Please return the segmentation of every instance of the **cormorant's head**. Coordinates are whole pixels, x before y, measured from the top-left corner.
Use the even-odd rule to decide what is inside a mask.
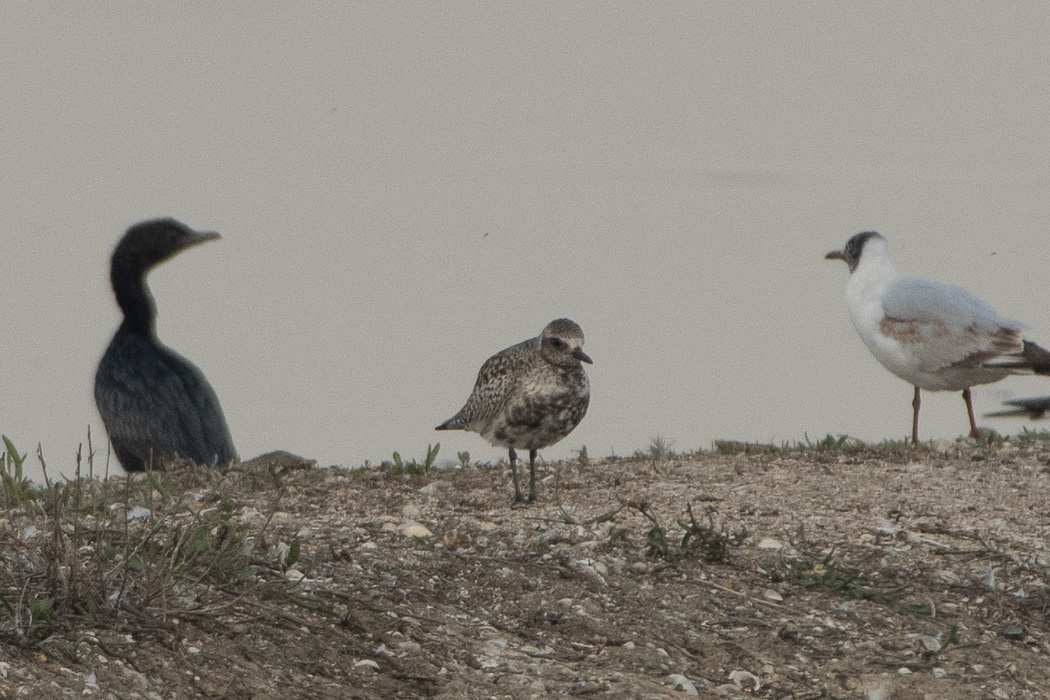
[[[582,349],[584,338],[583,332],[580,326],[571,320],[563,318],[550,322],[544,329],[540,337],[542,355],[552,364],[569,366],[577,365],[581,362],[592,363],[591,359]]]
[[[113,253],[113,265],[120,264],[124,267],[145,271],[157,264],[166,260],[185,249],[204,242],[220,238],[217,232],[197,232],[173,218],[145,220],[132,226],[121,239]]]

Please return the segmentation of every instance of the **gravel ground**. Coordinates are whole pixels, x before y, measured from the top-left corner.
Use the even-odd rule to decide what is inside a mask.
[[[717,453],[544,463],[539,503],[513,508],[508,467],[496,464],[401,475],[395,468],[293,469],[263,459],[226,472],[178,469],[130,495],[121,476],[109,479],[111,501],[56,530],[38,506],[0,511],[0,546],[8,579],[0,591],[0,698],[418,698],[861,698],[865,699],[1050,698],[1050,594],[1045,581],[1050,563],[1050,447],[958,441],[914,449],[901,447],[786,450],[723,443]],[[137,531],[175,540],[211,516],[208,545],[240,554],[231,562],[163,569],[168,557],[157,554],[125,579],[102,579],[133,559],[103,546],[108,532]],[[28,624],[23,603],[34,589],[62,601],[44,626]],[[94,571],[105,602],[84,603]],[[78,596],[62,593],[80,569]]]

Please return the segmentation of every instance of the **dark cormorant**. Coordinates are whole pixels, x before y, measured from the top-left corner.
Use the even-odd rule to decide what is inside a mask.
[[[111,283],[124,319],[100,361],[95,380],[95,400],[117,458],[127,472],[143,471],[150,466],[159,467],[176,455],[201,464],[226,464],[238,457],[216,394],[201,371],[192,363],[160,342],[155,331],[155,304],[144,279],[151,268],[189,247],[220,237],[218,233],[194,231],[173,218],[144,221],[131,227],[116,246],[111,259]]]

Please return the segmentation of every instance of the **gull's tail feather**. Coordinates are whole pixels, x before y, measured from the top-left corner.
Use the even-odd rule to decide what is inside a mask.
[[[1025,340],[1023,346],[1022,357],[1031,364],[1033,371],[1037,374],[1050,374],[1050,352],[1033,342]]]
[[[984,414],[986,417],[1017,417],[1026,416],[1033,419],[1042,418],[1047,411],[1050,410],[1050,396],[1044,396],[1005,401],[1004,405],[1012,406],[1015,408]]]
[[[1050,351],[1031,341],[1024,340],[1022,349],[1020,353],[1008,355],[1009,360],[986,362],[983,366],[988,368],[1018,370],[1022,372],[1031,372],[1041,375],[1050,375]]]

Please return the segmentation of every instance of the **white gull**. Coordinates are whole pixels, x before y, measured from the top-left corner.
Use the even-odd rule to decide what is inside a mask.
[[[1050,352],[1022,337],[1023,324],[1000,317],[992,307],[960,287],[900,274],[890,256],[886,239],[876,232],[861,232],[850,238],[843,250],[829,252],[825,258],[845,260],[851,273],[847,288],[847,305],[852,322],[868,349],[891,372],[914,386],[912,442],[918,444],[918,421],[921,389],[932,391],[961,391],[967,407],[971,437],[978,437],[972,404],[970,386],[995,382],[1016,373],[1050,374]]]

